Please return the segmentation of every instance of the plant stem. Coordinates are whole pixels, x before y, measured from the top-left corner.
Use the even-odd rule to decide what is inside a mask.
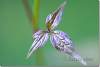
[[[38,0],[34,0],[33,9],[33,15],[34,21],[33,22],[33,26],[35,29],[36,31],[38,29],[38,25],[39,15],[39,7],[40,1]]]
[[[34,26],[37,31],[38,27],[38,23],[39,17],[39,12],[40,0],[34,0],[33,9],[33,13],[34,15],[33,16],[35,20],[34,25],[33,23],[33,28]],[[38,49],[36,53],[36,64],[39,65],[43,65],[44,63],[44,57],[43,54],[44,56],[43,51],[42,49]]]
[[[32,11],[29,6],[28,1],[29,0],[22,0],[26,13],[30,22],[33,22],[31,21],[35,19],[33,18],[32,17]]]
[[[33,13],[32,15],[32,11],[29,6],[28,0],[23,0],[23,3],[26,10],[27,15],[30,21],[31,23],[32,21],[33,29],[35,32],[38,30],[38,24],[39,16],[39,12],[40,0],[34,0],[33,5]],[[36,53],[36,65],[43,65],[44,63],[44,57],[43,50],[42,49],[38,49]]]

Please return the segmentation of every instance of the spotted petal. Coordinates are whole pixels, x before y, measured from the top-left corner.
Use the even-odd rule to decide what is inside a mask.
[[[73,48],[74,46],[71,39],[68,34],[65,33],[59,30],[58,30],[54,31],[54,32],[51,36],[51,41],[52,39],[56,40],[57,44],[60,44],[61,42],[66,45],[68,46],[66,47]]]
[[[73,46],[73,44],[69,36],[63,32],[61,31],[53,31],[55,32],[51,34],[50,39],[52,44],[57,50],[61,52],[66,53],[72,57],[79,61],[83,64],[86,65],[86,63],[82,58],[76,51]]]
[[[64,7],[64,6],[66,3],[65,1],[62,5],[61,3],[61,6],[56,10],[52,13],[47,16],[46,20],[46,24],[49,29],[54,29],[57,25],[58,27],[58,25],[61,20],[62,14]]]
[[[34,40],[35,39],[33,43],[32,44],[32,45],[29,50],[27,57],[28,59],[34,51],[40,47],[44,45],[44,44],[48,39],[48,33],[46,33],[41,30],[40,30],[38,31],[34,34],[33,35]]]

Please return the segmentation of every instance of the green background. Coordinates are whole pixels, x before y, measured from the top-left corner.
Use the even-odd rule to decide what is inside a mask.
[[[3,66],[26,66],[24,65],[33,66],[75,66],[81,66],[83,65],[78,62],[72,61],[72,59],[67,55],[63,54],[59,52],[54,48],[52,46],[49,40],[48,41],[44,47],[38,50],[28,59],[26,59],[26,57],[28,50],[30,47],[33,41],[32,36],[33,30],[25,11],[22,1],[23,0],[0,0],[0,65]],[[99,34],[98,29],[99,25],[98,9],[99,5],[98,4],[98,0],[67,0],[67,4],[65,7],[62,19],[57,29],[59,29],[63,31],[68,33],[73,41],[75,45],[76,49],[87,62],[88,66],[94,66],[99,64],[99,41],[98,36]],[[45,26],[45,20],[46,16],[56,9],[57,9],[59,5],[65,1],[66,0],[40,0],[40,5],[39,18],[39,22],[38,24],[39,28],[43,29],[47,28]],[[33,4],[33,0],[29,0],[29,1],[31,8]]]

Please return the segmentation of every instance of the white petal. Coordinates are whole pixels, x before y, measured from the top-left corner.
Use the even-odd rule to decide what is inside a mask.
[[[52,28],[55,28],[57,25],[58,27],[58,25],[61,20],[64,7],[66,3],[65,1],[64,3],[60,5],[60,7],[52,14],[55,14],[58,10],[58,14],[56,16],[54,21],[52,25]]]
[[[69,35],[65,36],[67,35],[63,32],[61,31],[53,31],[55,32],[51,34],[50,37],[51,42],[54,47],[60,51],[63,52],[72,52],[71,49],[74,49],[72,45],[72,41],[67,37]],[[63,34],[62,35],[62,33],[63,33]],[[67,48],[67,51],[66,50]]]
[[[38,38],[43,32],[42,30],[38,30],[38,31],[34,33],[32,37],[34,38]]]
[[[35,38],[34,42],[33,42],[31,47],[30,47],[27,57],[28,59],[34,51],[38,48],[42,47],[44,44],[48,39],[48,33],[43,33],[45,32],[41,33],[40,36],[39,34],[37,38]]]
[[[71,56],[77,60],[81,63],[85,65],[86,65],[86,63],[81,56],[77,53],[76,52],[74,46],[73,48],[73,44],[69,36],[63,32],[61,31],[60,31],[56,30],[58,31],[53,31],[55,32],[51,34],[50,39],[53,46],[59,51],[67,54]]]
[[[57,34],[56,35],[61,41],[65,43],[65,45],[67,45],[69,47],[74,47],[74,46],[71,39],[68,34],[64,33],[63,31],[57,30],[53,32]]]
[[[61,42],[59,40],[53,33],[51,36],[50,34],[50,40],[53,46],[54,47]]]
[[[64,11],[60,10],[56,16],[51,27],[53,29],[58,26],[59,22],[60,23],[62,16],[62,12]]]
[[[56,10],[52,13],[48,15],[46,19],[46,24],[48,24],[46,25],[51,24],[50,30],[51,29],[53,29],[58,26],[58,25],[61,20],[62,15],[65,4],[65,1],[62,5],[61,3],[61,6]],[[48,26],[47,25],[47,27],[48,27]]]
[[[51,20],[52,16],[52,14],[49,14],[46,18],[46,23],[47,23]]]
[[[77,60],[84,65],[88,65],[87,64],[79,54],[75,52],[72,52],[71,56],[75,59]]]

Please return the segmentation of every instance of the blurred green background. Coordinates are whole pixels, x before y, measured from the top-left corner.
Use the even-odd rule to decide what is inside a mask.
[[[26,55],[33,41],[32,36],[33,30],[25,11],[24,7],[22,3],[22,0],[0,0],[0,65],[3,66],[26,66],[24,65],[33,66],[75,66],[81,66],[83,65],[78,62],[72,61],[72,59],[67,55],[63,54],[59,52],[54,48],[52,46],[49,40],[48,41],[45,46],[46,47],[41,48],[34,53],[29,59],[26,59]],[[63,30],[63,31],[68,33],[72,39],[74,43],[77,50],[86,61],[87,61],[89,67],[90,66],[94,66],[99,64],[100,55],[99,54],[99,38],[98,40],[99,31],[98,33],[99,21],[98,13],[99,9],[98,0],[67,0],[67,4],[65,7],[62,19],[57,29]],[[59,5],[65,1],[66,0],[40,0],[40,4],[39,19],[39,28],[43,29],[47,28],[45,26],[45,20],[46,16],[56,9],[57,9]],[[29,0],[29,1],[31,8],[33,4],[33,0]]]

